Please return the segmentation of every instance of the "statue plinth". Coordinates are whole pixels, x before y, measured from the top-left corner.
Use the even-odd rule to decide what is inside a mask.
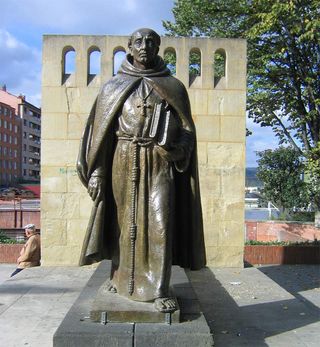
[[[97,269],[83,289],[83,291],[69,311],[54,335],[53,344],[54,347],[63,347],[70,346],[85,347],[89,346],[132,347],[134,341],[135,346],[155,346],[159,347],[176,346],[192,347],[196,346],[209,347],[213,346],[213,337],[209,327],[203,314],[200,309],[200,304],[186,275],[183,269],[175,266],[172,269],[172,274],[170,284],[178,298],[180,309],[180,323],[165,324],[153,323],[140,323],[142,322],[128,323],[106,322],[106,324],[94,323],[90,318],[90,311],[93,310],[95,298],[99,297],[98,292],[105,280],[105,275],[110,269],[110,262],[104,260]],[[113,309],[121,312],[119,305],[117,309],[117,298],[113,299],[118,295],[110,293]],[[178,313],[172,314],[173,321]],[[139,303],[144,305],[149,303]]]
[[[112,293],[107,289],[108,285],[108,281],[103,285],[101,286],[93,303],[90,313],[90,317],[93,322],[98,322],[103,324],[112,323],[169,323],[167,324],[175,323],[179,323],[180,319],[180,310],[178,302],[175,297],[177,309],[171,313],[163,313],[155,309],[153,302],[140,302],[131,300],[121,296],[116,293]],[[170,296],[175,298],[174,294]]]

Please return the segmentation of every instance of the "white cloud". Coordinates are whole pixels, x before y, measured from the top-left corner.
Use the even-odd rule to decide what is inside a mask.
[[[53,1],[33,0],[28,0],[23,7],[20,0],[10,0],[2,4],[3,21],[2,25],[10,26],[13,23],[24,23],[30,27],[39,27],[44,28],[46,33],[64,33],[68,34],[72,33],[101,34],[128,34],[139,27],[150,26],[156,30],[163,31],[161,20],[172,18],[171,10],[173,6],[173,0],[139,0],[126,0],[122,1],[106,0],[57,0]]]
[[[41,55],[39,50],[28,46],[19,40],[7,31],[0,29],[0,54],[1,58],[0,81],[1,85],[6,84],[8,91],[13,94],[27,94],[29,102],[34,102],[39,106],[41,60]]]

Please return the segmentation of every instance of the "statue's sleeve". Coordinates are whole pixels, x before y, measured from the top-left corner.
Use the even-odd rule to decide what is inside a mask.
[[[94,117],[96,109],[97,99],[94,103],[86,123],[80,142],[79,154],[78,155],[76,167],[78,175],[81,181],[85,187],[87,187],[90,177],[88,177],[88,166],[87,159],[92,133]]]

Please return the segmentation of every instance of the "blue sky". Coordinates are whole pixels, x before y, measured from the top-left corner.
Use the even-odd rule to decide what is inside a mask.
[[[162,26],[162,20],[173,20],[172,9],[174,1],[170,0],[58,0],[51,1],[40,0],[0,0],[1,17],[0,26],[0,85],[6,84],[9,92],[16,95],[21,94],[26,95],[28,101],[36,105],[41,106],[41,50],[43,34],[99,34],[127,35],[140,27],[151,27],[163,36],[165,32]],[[254,134],[247,138],[247,166],[256,166],[256,160],[255,151],[277,147],[277,141],[270,129],[261,127],[248,119],[247,126]]]

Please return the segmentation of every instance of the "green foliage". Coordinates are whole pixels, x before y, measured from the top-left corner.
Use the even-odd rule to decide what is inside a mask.
[[[3,233],[4,232],[0,230],[0,244],[15,244],[26,243],[23,241],[18,241],[14,239],[12,239]]]
[[[310,199],[313,204],[318,211],[320,210],[320,142],[318,142],[318,146],[309,151],[307,158],[305,171],[306,175],[306,179],[310,195]]]
[[[253,245],[278,246],[320,246],[320,241],[316,240],[312,241],[299,242],[283,241],[261,241],[251,240],[247,240],[245,243],[245,245]]]
[[[288,219],[288,211],[294,207],[303,207],[308,203],[308,199],[306,183],[301,178],[304,167],[299,152],[291,147],[280,147],[275,150],[267,150],[256,153],[259,155],[258,164],[257,176],[264,184],[262,192],[263,196],[274,203],[279,208],[281,213],[284,214],[284,219]]]
[[[320,81],[319,77],[320,67],[320,0],[192,0],[177,0],[174,4],[173,11],[175,22],[165,21],[163,23],[168,35],[181,36],[200,36],[236,38],[246,38],[248,42],[248,106],[249,116],[262,126],[271,126],[278,137],[280,144],[288,142],[304,155],[318,144],[320,137]]]
[[[176,73],[176,56],[174,52],[170,51],[166,51],[164,55],[164,60],[166,64],[172,75],[175,75]]]

